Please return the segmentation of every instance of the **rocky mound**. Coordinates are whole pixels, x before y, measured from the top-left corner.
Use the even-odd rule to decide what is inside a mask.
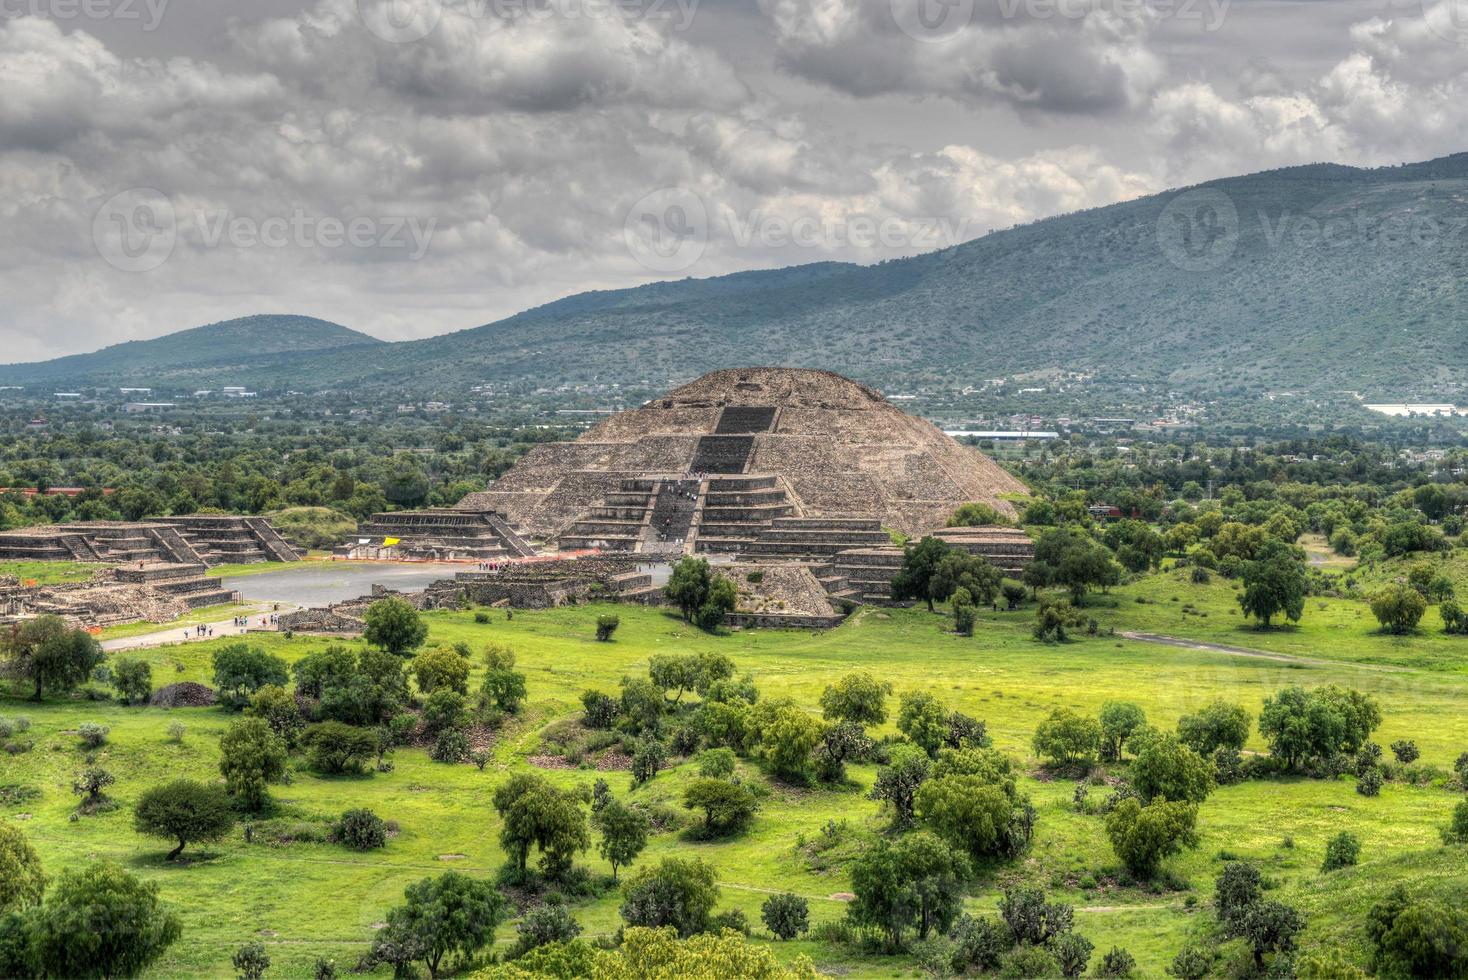
[[[195,682],[180,682],[162,687],[154,691],[150,699],[150,705],[169,708],[186,707],[204,707],[211,706],[218,700],[214,690],[205,685]]]

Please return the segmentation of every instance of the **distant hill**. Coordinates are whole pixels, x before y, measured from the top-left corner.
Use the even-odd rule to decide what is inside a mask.
[[[299,353],[238,383],[306,388],[342,385],[445,394],[482,380],[521,378],[666,382],[723,367],[760,364],[827,368],[891,391],[926,382],[978,383],[988,378],[1055,369],[1093,372],[1103,380],[1127,380],[1208,397],[1256,398],[1264,391],[1358,391],[1368,397],[1441,399],[1468,385],[1468,317],[1462,292],[1468,282],[1468,153],[1425,163],[1369,170],[1323,163],[1210,182],[1183,198],[1172,192],[1002,230],[939,252],[868,266],[829,263],[577,295],[482,327],[422,340],[365,348],[350,358]]]
[[[125,342],[92,353],[74,355],[44,362],[0,366],[0,381],[9,384],[48,383],[60,381],[180,383],[195,375],[202,381],[254,371],[265,364],[277,365],[284,356],[359,346],[380,345],[384,342],[337,324],[311,317],[288,315],[257,315],[193,328],[150,340]]]

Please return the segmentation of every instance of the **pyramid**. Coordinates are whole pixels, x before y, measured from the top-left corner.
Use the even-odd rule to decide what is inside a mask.
[[[774,529],[842,529],[857,534],[854,543],[886,541],[886,528],[914,536],[941,526],[959,504],[978,500],[1012,516],[1014,509],[1001,495],[1027,493],[1023,484],[979,452],[960,445],[928,422],[906,414],[870,388],[828,371],[762,367],[712,372],[638,408],[612,416],[571,442],[537,446],[487,490],[467,496],[456,509],[501,513],[524,534],[567,547],[638,551],[744,551],[741,545]]]

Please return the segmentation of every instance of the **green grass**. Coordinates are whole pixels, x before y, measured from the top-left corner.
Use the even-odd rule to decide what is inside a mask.
[[[14,576],[23,582],[33,580],[39,585],[52,585],[87,581],[98,571],[113,567],[109,564],[60,561],[0,561],[0,575]]]
[[[452,868],[488,876],[503,860],[490,798],[495,785],[534,751],[545,723],[579,713],[579,694],[589,686],[612,691],[622,676],[642,672],[654,652],[719,650],[753,673],[764,696],[788,695],[813,709],[825,684],[859,666],[893,681],[897,691],[924,690],[987,722],[997,745],[1033,767],[1028,738],[1046,713],[1064,704],[1092,713],[1109,697],[1135,700],[1164,727],[1213,696],[1228,697],[1257,712],[1262,697],[1284,684],[1350,683],[1380,697],[1386,718],[1375,740],[1415,737],[1426,761],[1446,768],[1468,745],[1465,681],[1444,648],[1423,670],[1364,670],[1380,640],[1362,638],[1363,649],[1338,650],[1315,636],[1308,653],[1342,661],[1311,667],[1099,637],[1051,647],[1028,638],[1032,610],[984,615],[974,639],[945,633],[946,620],[921,610],[863,611],[839,629],[821,633],[753,631],[712,638],[659,610],[617,606],[621,626],[612,644],[593,641],[597,606],[528,613],[477,625],[470,613],[430,613],[431,642],[509,643],[528,677],[530,704],[502,732],[487,770],[431,763],[421,751],[398,750],[393,772],[357,778],[324,779],[298,768],[273,794],[292,817],[329,819],[354,806],[368,806],[403,828],[384,851],[362,854],[325,844],[244,844],[242,830],[176,868],[163,863],[164,845],[133,834],[129,806],[146,787],[179,775],[214,778],[219,734],[230,719],[219,709],[156,710],[78,701],[0,702],[0,715],[31,717],[36,750],[4,761],[5,780],[41,786],[41,800],[0,814],[20,821],[52,874],[95,857],[113,857],[159,885],[186,922],[184,936],[152,973],[157,976],[230,976],[229,956],[255,937],[267,943],[278,976],[301,976],[322,953],[350,967],[408,882]],[[1365,964],[1362,913],[1393,881],[1450,889],[1465,873],[1463,849],[1443,849],[1436,837],[1456,798],[1444,789],[1388,785],[1375,800],[1356,795],[1352,781],[1272,780],[1222,788],[1201,809],[1201,846],[1168,862],[1192,890],[1157,894],[1103,884],[1116,865],[1099,818],[1073,811],[1070,780],[1044,781],[1032,775],[1022,781],[1038,810],[1035,846],[1020,862],[985,870],[968,905],[992,911],[1001,882],[1021,877],[1078,906],[1077,925],[1103,953],[1114,944],[1131,950],[1145,976],[1158,976],[1187,938],[1208,928],[1212,884],[1226,852],[1261,861],[1283,899],[1299,903],[1311,920],[1304,946],[1335,945]],[[769,891],[789,890],[808,897],[816,922],[841,917],[845,905],[831,896],[850,890],[846,862],[861,840],[884,829],[876,804],[864,798],[875,770],[854,766],[851,788],[797,790],[770,782],[745,760],[741,771],[769,791],[751,832],[735,840],[692,843],[674,834],[656,835],[639,864],[672,854],[701,856],[717,869],[724,907],[741,907],[753,924]],[[99,760],[117,775],[118,811],[70,822],[70,781],[83,762],[74,729],[87,719],[112,725],[112,739]],[[1177,628],[1175,607],[1131,602],[1137,590],[1200,590],[1214,607],[1231,594],[1226,586],[1186,587],[1165,577],[1123,591],[1105,615],[1134,629]],[[917,975],[910,959],[861,956],[856,950],[804,941],[774,945],[781,957],[806,952],[823,968],[851,976]],[[138,652],[154,663],[155,683],[209,679],[209,642]],[[1327,876],[1317,872],[1326,839],[1346,827],[1363,841],[1363,865]],[[574,907],[588,935],[614,932],[619,924],[615,893]],[[675,805],[694,767],[685,763],[629,796]],[[325,639],[263,635],[252,640],[291,661],[329,642]],[[849,839],[826,864],[810,861],[812,844],[833,821]],[[559,785],[591,784],[597,772],[572,770],[547,773]],[[1255,646],[1226,617],[1209,614],[1233,643]],[[176,719],[189,727],[182,746],[169,742],[163,732]],[[607,775],[618,796],[629,795],[625,773]],[[593,852],[579,859],[600,874],[610,870]],[[502,947],[514,930],[500,928]]]
[[[141,622],[121,624],[104,628],[99,639],[106,640],[148,635],[156,633],[180,632],[188,626],[203,623],[217,622],[264,608],[262,603],[245,602],[241,603],[225,603],[193,609],[183,616],[167,623]]]

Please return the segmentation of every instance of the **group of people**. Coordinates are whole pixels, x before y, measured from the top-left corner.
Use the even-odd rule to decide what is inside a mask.
[[[185,642],[191,638],[212,638],[214,634],[213,627],[206,624],[200,624],[184,631],[184,636]]]

